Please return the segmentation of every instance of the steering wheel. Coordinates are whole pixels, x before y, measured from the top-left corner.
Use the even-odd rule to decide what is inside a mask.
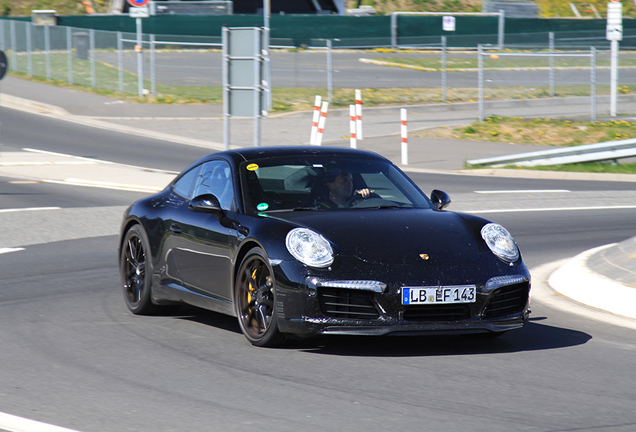
[[[349,207],[353,206],[355,201],[361,200],[365,200],[373,198],[382,198],[378,194],[374,192],[370,192],[368,196],[364,198],[361,194],[356,192],[346,201],[346,205]]]

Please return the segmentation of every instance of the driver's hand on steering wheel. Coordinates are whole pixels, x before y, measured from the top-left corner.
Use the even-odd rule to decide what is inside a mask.
[[[371,190],[367,188],[363,188],[365,189],[355,190],[353,194],[354,195],[359,194],[364,199],[368,198],[371,193],[374,193],[374,190]]]

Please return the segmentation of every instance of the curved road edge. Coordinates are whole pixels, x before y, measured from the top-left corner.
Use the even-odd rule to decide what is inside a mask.
[[[589,258],[602,251],[618,247],[618,242],[588,250],[572,258],[551,274],[548,280],[549,285],[556,291],[565,296],[580,303],[631,319],[636,320],[636,288],[623,283],[618,282],[590,269],[588,265]]]

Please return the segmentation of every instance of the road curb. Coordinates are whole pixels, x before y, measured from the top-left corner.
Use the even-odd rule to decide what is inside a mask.
[[[591,271],[587,265],[587,259],[598,252],[611,247],[617,243],[613,243],[595,248],[584,252],[574,257],[552,274],[548,280],[549,285],[555,290],[561,294],[580,303],[631,319],[636,319],[636,311],[633,307],[636,303],[636,289],[632,288]]]

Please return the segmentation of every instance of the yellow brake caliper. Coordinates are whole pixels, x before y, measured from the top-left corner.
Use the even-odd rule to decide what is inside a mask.
[[[249,282],[248,299],[247,297],[248,303],[248,305],[251,304],[252,295],[251,294],[252,291],[255,291],[256,288],[252,286],[251,282]],[[258,269],[254,269],[253,273],[252,274],[252,280],[255,280]]]

